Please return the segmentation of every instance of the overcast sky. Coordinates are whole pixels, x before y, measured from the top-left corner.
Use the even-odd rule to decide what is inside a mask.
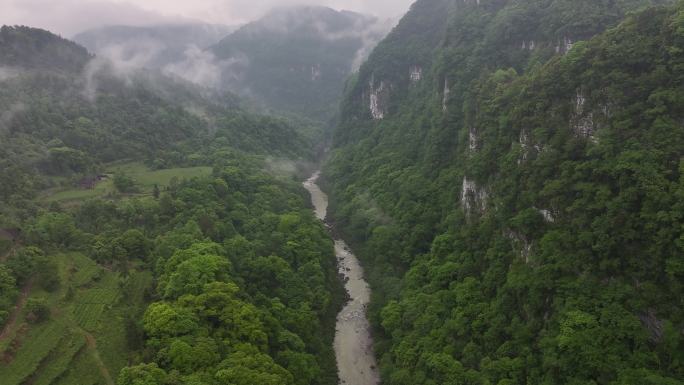
[[[219,24],[236,25],[253,20],[275,6],[306,4],[314,4],[372,14],[382,17],[397,17],[406,12],[413,0],[0,0],[0,24],[15,25],[25,25],[47,29],[66,37],[70,37],[83,30],[105,25],[144,25],[193,20]]]

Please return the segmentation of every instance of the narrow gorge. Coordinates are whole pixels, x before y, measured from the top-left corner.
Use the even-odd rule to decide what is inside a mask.
[[[363,268],[344,240],[340,239],[334,239],[338,270],[345,283],[345,288],[349,296],[349,300],[337,317],[334,347],[340,380],[340,384],[355,385],[377,385],[380,381],[372,345],[372,337],[370,331],[370,324],[366,316],[366,309],[370,300],[371,289],[363,276]],[[320,171],[318,171],[302,184],[310,193],[316,217],[324,222],[327,214],[328,200],[327,196],[316,183],[320,175]]]

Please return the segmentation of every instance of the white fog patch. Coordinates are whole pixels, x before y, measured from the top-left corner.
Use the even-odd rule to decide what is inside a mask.
[[[144,38],[135,41],[131,40],[124,43],[111,44],[98,48],[98,56],[105,58],[111,61],[115,69],[119,73],[126,73],[150,66],[154,59],[166,49],[165,45],[161,42],[157,40]]]
[[[12,79],[21,76],[23,72],[21,69],[12,67],[0,67],[0,81],[4,81]]]
[[[245,69],[249,66],[249,59],[244,55],[237,55],[224,60],[217,59],[213,53],[202,49],[196,46],[190,46],[185,51],[183,60],[169,64],[163,67],[162,71],[165,75],[180,78],[198,85],[211,88],[215,88],[222,83],[233,84],[241,80]]]
[[[0,114],[0,129],[4,129],[8,128],[11,123],[16,116],[21,113],[27,110],[29,108],[22,102],[15,102],[6,110]]]
[[[386,37],[399,20],[396,19],[387,19],[383,20],[379,20],[360,32],[357,37],[361,40],[361,46],[357,51],[352,62],[352,72],[356,72],[369,56],[382,39]]]
[[[221,78],[222,66],[216,59],[213,53],[203,50],[196,46],[189,46],[184,53],[184,60],[166,65],[161,71],[167,75],[177,76],[193,83],[209,87],[218,84]]]
[[[97,96],[98,82],[96,76],[107,67],[108,61],[104,59],[100,58],[94,58],[86,65],[82,73],[83,85],[82,95],[90,102],[94,102]]]
[[[279,159],[271,157],[267,157],[265,160],[265,165],[267,170],[273,174],[281,176],[289,176],[296,175],[298,170],[296,163],[290,160],[284,159]]]
[[[123,81],[127,86],[131,86],[135,80],[135,76],[153,65],[149,65],[165,47],[151,41],[141,42],[134,47],[128,44],[112,45],[103,50],[101,55],[91,60],[86,66],[82,75],[84,85],[83,94],[85,98],[92,102],[95,100],[98,88],[98,76],[104,74],[115,77]],[[189,46],[184,53],[183,59],[166,65],[160,69],[161,73],[172,78],[181,79],[206,88],[215,88],[222,82],[235,83],[241,76],[242,70],[248,66],[248,59],[244,56],[239,56],[224,60],[218,60],[213,53],[203,50],[196,46]]]
[[[210,114],[202,107],[195,105],[188,105],[183,107],[184,110],[190,114],[191,114],[196,117],[201,119],[206,122],[208,122],[212,121],[212,118]]]
[[[127,86],[133,85],[133,76],[139,71],[147,66],[165,47],[152,39],[142,39],[134,44],[129,42],[120,44],[114,44],[108,45],[100,49],[97,56],[91,60],[86,66],[82,75],[84,82],[84,88],[83,93],[86,99],[92,102],[96,99],[98,84],[97,75],[104,73],[114,76],[125,82]]]
[[[360,48],[356,52],[352,64],[351,71],[356,72],[383,38],[384,39],[387,35],[398,22],[398,19],[360,19],[355,21],[354,26],[342,31],[329,31],[327,23],[319,22],[314,23],[315,28],[320,35],[325,39],[332,41],[347,39],[357,39],[361,44]]]

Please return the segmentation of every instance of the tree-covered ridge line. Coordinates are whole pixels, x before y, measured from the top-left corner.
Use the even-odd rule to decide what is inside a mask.
[[[375,294],[370,315],[376,327],[383,381],[389,384],[679,384],[684,382],[681,307],[684,254],[682,155],[684,151],[683,90],[684,5],[653,7],[628,17],[617,26],[588,41],[576,42],[560,56],[551,44],[537,44],[530,50],[527,32],[510,30],[505,40],[489,38],[502,26],[546,29],[559,28],[547,18],[530,23],[511,23],[532,16],[541,3],[549,9],[568,9],[570,1],[510,1],[493,11],[495,2],[460,4],[445,21],[442,13],[449,2],[418,2],[389,38],[379,45],[349,90],[332,157],[323,173],[331,196],[331,211],[341,229],[349,236],[367,266]],[[638,2],[573,2],[573,11],[556,14],[567,26],[584,22],[583,11],[599,9],[585,20],[608,19],[596,32],[617,23],[623,16],[605,11],[638,7]],[[369,81],[385,82],[385,93],[375,94],[385,114],[374,116],[368,94]],[[436,35],[427,36],[421,23],[431,22]],[[421,75],[410,78],[415,64],[422,65]],[[423,45],[418,56],[409,41]]]
[[[86,49],[77,44],[44,30],[23,26],[5,26],[0,27],[0,68],[7,67],[15,67],[29,70],[46,69],[53,71],[72,73],[82,70],[92,57]]]
[[[521,71],[543,63],[554,55],[567,52],[575,42],[587,39],[618,23],[629,13],[650,6],[671,3],[675,0],[575,1],[541,0],[496,0],[478,1],[437,0],[429,2],[418,1],[385,40],[380,43],[348,86],[347,94],[342,104],[342,119],[350,126],[337,132],[338,143],[357,138],[352,137],[352,119],[363,133],[363,121],[373,117],[369,107],[371,95],[376,91],[378,107],[388,114],[410,106],[416,100],[407,97],[412,94],[436,91],[441,101],[445,88],[455,98],[454,105],[460,105],[459,95],[466,94],[471,81],[478,77],[479,72],[511,67]],[[425,75],[417,87],[410,76],[417,69]]]

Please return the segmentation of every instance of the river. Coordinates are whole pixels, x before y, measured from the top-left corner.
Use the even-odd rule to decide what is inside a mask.
[[[363,270],[357,258],[342,239],[334,240],[339,273],[344,276],[345,286],[350,298],[337,317],[334,345],[340,383],[346,385],[377,385],[380,381],[372,345],[372,338],[370,332],[370,325],[366,316],[366,309],[370,299],[370,289],[363,277]],[[310,193],[316,216],[319,220],[324,220],[327,214],[328,198],[321,190],[316,183],[321,172],[315,172],[303,185]]]

